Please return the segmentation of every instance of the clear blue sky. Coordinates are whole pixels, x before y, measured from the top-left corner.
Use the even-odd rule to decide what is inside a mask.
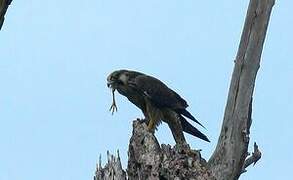
[[[215,147],[221,126],[230,78],[247,7],[249,0],[197,1],[187,0],[183,1],[163,0],[134,1],[92,0],[85,1],[69,0],[58,0],[44,1],[34,0],[20,1],[14,0],[8,10],[5,23],[0,34],[0,52],[1,56],[0,69],[0,180],[71,180],[92,179],[99,153],[105,163],[107,149],[113,153],[120,149],[124,168],[127,163],[127,148],[132,129],[131,121],[138,117],[142,117],[142,113],[122,96],[117,96],[118,112],[112,116],[108,110],[111,104],[111,92],[106,86],[106,76],[113,70],[124,68],[141,71],[159,78],[184,97],[189,103],[189,109],[207,128],[205,132],[211,140],[209,144],[187,135],[187,139],[193,148],[202,149],[203,157],[208,158]],[[292,144],[293,76],[292,47],[293,17],[291,13],[293,5],[291,0],[276,1],[269,27],[256,84],[253,108],[253,118],[250,151],[255,140],[264,154],[254,168],[250,167],[241,179],[245,180],[262,179],[292,179]],[[168,128],[162,124],[156,134],[160,142],[174,144],[172,136]]]

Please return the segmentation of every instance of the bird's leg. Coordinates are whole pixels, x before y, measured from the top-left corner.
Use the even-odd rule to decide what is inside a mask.
[[[155,117],[153,116],[154,112],[153,114],[153,108],[151,108],[150,103],[147,98],[145,99],[147,103],[146,104],[146,113],[147,117],[146,115],[147,123],[147,130],[152,133],[154,133],[155,129]]]
[[[148,122],[148,124],[147,128],[149,132],[154,133],[155,127],[155,123],[153,119],[154,118],[150,118]]]
[[[115,100],[115,92],[114,94],[115,90],[116,89],[112,89],[112,105],[110,107],[109,112],[110,110],[112,112],[112,116],[116,110],[116,113],[118,109],[117,108]]]

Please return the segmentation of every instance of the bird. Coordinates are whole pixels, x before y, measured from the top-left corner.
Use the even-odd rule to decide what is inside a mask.
[[[176,144],[187,144],[183,131],[205,141],[210,142],[207,136],[205,135],[185,119],[187,118],[195,122],[201,126],[204,127],[187,109],[188,105],[186,101],[178,94],[157,78],[147,75],[143,73],[131,70],[122,69],[120,70],[116,70],[109,74],[107,78],[107,85],[112,91],[112,104],[110,108],[112,114],[117,110],[117,106],[115,100],[115,92],[116,90],[122,95],[126,97],[132,103],[140,109],[144,115],[147,122],[147,130],[152,133],[154,133],[158,126],[162,121],[168,124],[171,131]]]

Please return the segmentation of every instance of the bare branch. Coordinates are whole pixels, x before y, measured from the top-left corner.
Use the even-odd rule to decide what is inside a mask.
[[[4,17],[9,5],[11,4],[12,0],[0,0],[0,31],[4,22],[5,17],[4,19]]]
[[[272,8],[274,4],[274,0],[250,0],[250,1],[238,51],[235,62],[235,65],[231,81],[221,132],[216,149],[213,154],[208,163],[210,169],[213,175],[219,179],[237,179],[241,174],[245,159],[247,155],[247,150],[249,142],[249,137],[251,121],[252,105],[252,99],[256,75],[260,65],[260,60],[268,24]]]
[[[104,168],[101,165],[101,154],[99,158],[99,163],[96,168],[95,177],[94,175],[94,180],[108,180],[113,179],[126,180],[126,173],[122,168],[121,161],[119,155],[119,151],[117,157],[114,157],[116,156],[110,154],[108,150],[107,153],[107,155],[108,161]]]
[[[246,168],[252,164],[253,164],[253,166],[255,165],[257,161],[261,158],[261,154],[262,155],[260,150],[259,149],[257,144],[256,143],[255,141],[254,146],[254,151],[251,156],[246,159],[244,163],[243,170],[242,168],[242,173],[246,172]]]

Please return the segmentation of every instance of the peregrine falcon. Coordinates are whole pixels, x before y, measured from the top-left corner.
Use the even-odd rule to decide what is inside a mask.
[[[197,123],[203,127],[203,125],[192,116],[191,113],[186,110],[188,106],[187,102],[179,95],[158,79],[140,72],[133,71],[127,70],[118,70],[111,73],[107,78],[107,86],[112,89],[113,102],[109,110],[113,112],[117,110],[114,93],[116,89],[119,93],[128,98],[128,100],[138,107],[143,113],[147,121],[147,127],[150,132],[154,133],[155,129],[160,123],[162,121],[168,124],[169,127],[177,144],[182,144],[186,143],[183,131],[208,142],[210,142],[206,135],[202,133],[196,128],[189,123],[185,118],[188,118]]]

